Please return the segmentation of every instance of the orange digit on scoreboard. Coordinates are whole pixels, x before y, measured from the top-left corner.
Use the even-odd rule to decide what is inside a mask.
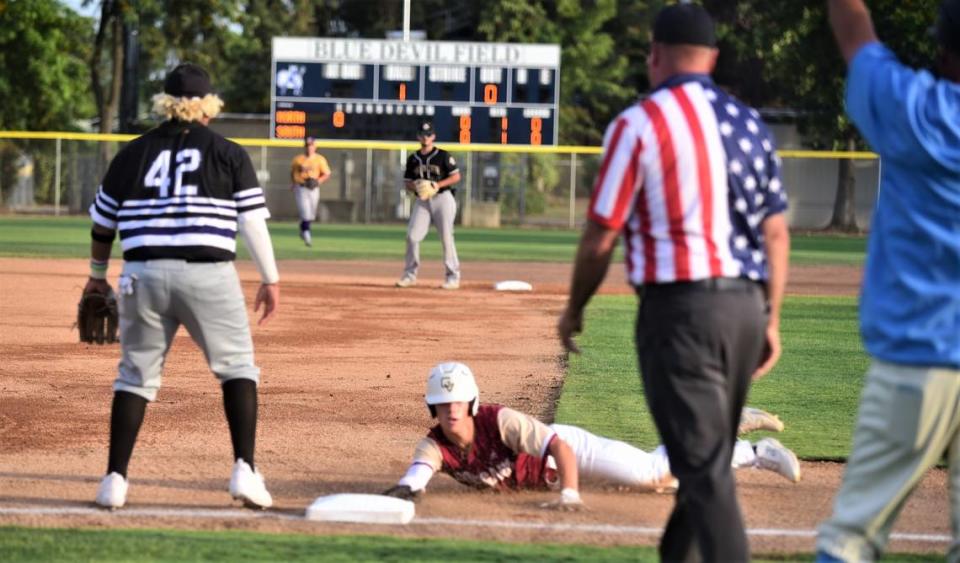
[[[399,86],[398,97],[400,101],[404,101],[406,100],[407,88],[405,83],[400,83]]]
[[[304,124],[306,120],[304,111],[294,110],[278,110],[276,113],[276,122],[284,124]]]
[[[507,132],[508,126],[508,119],[505,117],[501,117],[501,144],[507,144],[508,136]]]
[[[498,93],[498,89],[497,85],[493,84],[486,84],[484,87],[484,103],[491,105],[497,103]]]
[[[284,125],[278,124],[275,129],[275,133],[277,138],[302,139],[305,135],[305,127],[298,125]]]
[[[459,139],[461,144],[469,144],[471,140],[471,134],[470,130],[471,126],[471,117],[468,115],[461,115],[459,120],[460,130]]]
[[[530,145],[540,145],[542,141],[542,119],[539,117],[534,117],[531,119],[530,126],[531,131],[530,136]]]
[[[335,128],[343,128],[345,121],[345,115],[343,111],[338,110],[333,113],[332,121]]]

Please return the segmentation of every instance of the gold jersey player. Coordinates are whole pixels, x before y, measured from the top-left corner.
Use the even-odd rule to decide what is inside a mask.
[[[546,506],[576,510],[582,504],[579,492],[579,480],[656,490],[668,490],[676,487],[664,446],[649,453],[626,443],[595,435],[578,427],[559,424],[547,425],[532,417],[504,406],[480,403],[478,386],[470,369],[462,363],[450,362],[434,366],[428,377],[425,397],[429,410],[438,422],[416,446],[411,465],[397,485],[385,491],[385,495],[408,499],[416,498],[437,471],[446,473],[462,484],[481,489],[551,489],[560,491],[560,497]],[[731,463],[734,468],[753,467],[774,471],[794,483],[800,479],[800,465],[794,453],[772,438],[765,438],[754,445],[745,440],[738,440]],[[784,427],[776,417],[757,409],[744,409],[741,431],[761,429],[780,431]]]
[[[304,145],[304,153],[297,155],[291,162],[291,181],[300,220],[300,235],[306,246],[312,246],[311,224],[316,218],[320,193],[319,186],[328,180],[331,175],[331,170],[326,159],[316,151],[314,137],[306,137]]]

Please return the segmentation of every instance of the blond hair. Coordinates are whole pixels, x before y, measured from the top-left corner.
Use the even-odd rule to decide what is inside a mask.
[[[178,97],[165,93],[153,95],[153,112],[158,116],[167,119],[175,119],[186,122],[199,121],[204,117],[213,118],[219,114],[224,103],[216,94],[209,94],[203,97]]]

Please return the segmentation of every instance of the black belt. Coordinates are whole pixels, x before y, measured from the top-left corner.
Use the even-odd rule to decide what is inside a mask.
[[[691,281],[649,284],[642,286],[635,286],[635,290],[638,296],[642,297],[646,294],[664,294],[697,291],[707,292],[728,291],[744,291],[757,290],[766,291],[766,287],[763,283],[745,278],[736,278],[720,277]]]

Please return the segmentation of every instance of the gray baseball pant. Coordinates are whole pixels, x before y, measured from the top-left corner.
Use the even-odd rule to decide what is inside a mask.
[[[415,199],[409,220],[406,239],[406,250],[404,274],[406,278],[416,279],[420,263],[420,244],[427,234],[431,222],[435,225],[441,240],[443,261],[447,280],[460,279],[460,266],[454,240],[454,223],[457,211],[457,202],[451,191],[445,191],[426,201]]]
[[[207,359],[210,368],[221,383],[242,377],[258,383],[260,369],[255,366],[252,340],[243,292],[233,262],[189,263],[183,260],[152,260],[125,263],[119,285],[121,359],[114,390],[133,393],[153,402],[161,385],[161,376],[166,354],[180,325],[184,325]]]
[[[302,221],[316,221],[320,192],[319,188],[311,189],[296,184],[293,188],[299,216]]]

